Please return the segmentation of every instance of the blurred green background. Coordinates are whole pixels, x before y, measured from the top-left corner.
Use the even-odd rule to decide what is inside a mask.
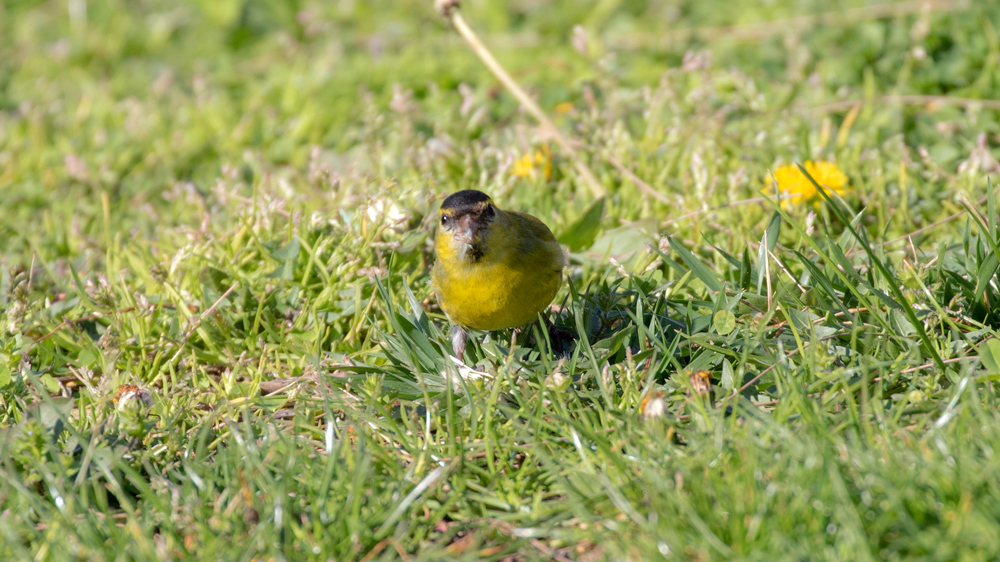
[[[372,154],[365,142],[398,129],[399,114],[388,110],[395,91],[412,92],[407,142],[422,143],[445,132],[462,152],[476,139],[521,118],[517,106],[434,11],[429,1],[270,2],[259,0],[189,2],[103,1],[30,2],[5,0],[0,6],[0,185],[6,202],[0,213],[1,254],[8,261],[23,261],[34,249],[74,256],[88,235],[105,235],[91,223],[101,217],[99,192],[109,196],[115,231],[153,234],[156,227],[190,222],[188,214],[163,201],[164,194],[188,184],[201,197],[211,192],[223,166],[284,176],[298,192],[315,149],[334,171],[403,178],[406,160]],[[732,173],[733,164],[750,163],[751,176],[760,176],[779,159],[810,158],[824,117],[831,117],[834,135],[852,101],[895,94],[1000,99],[996,2],[730,2],[526,1],[505,2],[467,1],[462,10],[500,60],[537,95],[546,110],[567,101],[582,107],[585,88],[601,108],[614,114],[632,137],[648,137],[646,161],[663,142],[692,146],[699,134],[721,144],[765,132],[770,138],[742,154],[702,152],[701,157]],[[988,148],[996,153],[999,113],[971,105],[875,103],[866,106],[849,144],[898,152],[926,148],[932,163],[951,173],[973,151],[979,133],[986,133]],[[713,76],[699,71],[671,79],[672,105],[651,116],[646,105],[668,71],[683,66],[687,54],[689,67],[727,71]],[[644,176],[665,191],[685,191],[676,171],[686,165],[686,154],[668,174],[654,163]],[[468,84],[482,110],[471,125],[458,111],[464,100],[456,86]],[[696,121],[722,121],[699,132]],[[802,139],[813,146],[789,152]]]

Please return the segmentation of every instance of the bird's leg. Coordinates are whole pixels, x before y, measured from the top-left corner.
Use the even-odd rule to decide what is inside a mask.
[[[462,326],[454,325],[451,332],[451,338],[454,352],[460,361],[464,361],[464,354],[468,335],[466,330]]]
[[[543,326],[548,337],[548,341],[551,347],[551,351],[558,356],[564,353],[563,342],[566,337],[566,332],[557,327],[555,321],[558,317],[558,312],[554,312],[551,309],[540,314]],[[565,308],[565,300],[563,306]]]

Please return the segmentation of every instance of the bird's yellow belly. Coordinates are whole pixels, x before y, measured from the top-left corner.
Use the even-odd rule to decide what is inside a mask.
[[[553,299],[561,282],[561,269],[546,267],[530,270],[501,263],[484,263],[461,264],[454,268],[437,267],[434,272],[434,283],[442,309],[453,323],[469,328],[489,331],[521,326],[531,322]]]

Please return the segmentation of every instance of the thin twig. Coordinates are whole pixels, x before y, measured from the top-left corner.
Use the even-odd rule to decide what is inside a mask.
[[[730,202],[717,206],[705,209],[699,209],[661,223],[661,226],[665,227],[683,220],[695,217],[704,214],[717,212],[728,208],[751,204],[759,203],[767,201],[767,198],[761,197],[757,197]],[[778,199],[791,199],[794,195],[787,194],[783,194]]]
[[[906,374],[922,370],[936,366],[935,362],[930,363],[907,369],[900,371],[900,374]],[[958,362],[965,360],[978,360],[980,357],[959,357],[945,360],[942,363],[948,364]],[[879,380],[882,378],[877,376],[873,381]]]
[[[368,562],[373,559],[380,554],[392,541],[392,537],[384,539],[375,545],[361,560],[361,562]]]
[[[553,137],[560,146],[571,158],[575,168],[595,197],[605,196],[605,189],[581,157],[579,153],[548,116],[509,74],[480,40],[461,15],[458,0],[438,0],[435,4],[440,13],[447,19],[459,34],[469,45],[484,64],[520,103]]]
[[[403,562],[410,562],[412,559],[402,546],[398,539],[392,538],[392,545]]]
[[[42,342],[50,338],[63,328],[72,323],[78,323],[97,319],[107,317],[107,315],[103,313],[96,313],[74,319],[65,319],[58,325],[49,332],[40,338],[34,341],[30,346],[29,351]],[[134,311],[137,307],[126,307],[128,308],[119,309],[114,312],[114,314],[120,314]]]
[[[84,377],[80,373],[80,372],[71,365],[67,365],[67,366],[71,373],[76,379],[80,381],[83,386],[87,388],[90,392],[94,394],[95,396],[99,394],[95,387]]]
[[[651,186],[626,167],[612,155],[608,154],[604,154],[605,159],[623,175],[633,182],[644,192],[665,204],[670,205],[669,199],[664,195],[656,190]]]
[[[734,392],[729,398],[733,398],[747,389],[758,381],[769,372],[774,369],[783,361],[800,352],[800,348],[796,348],[786,354],[783,358],[761,372],[749,381],[740,387],[739,390]],[[819,338],[815,341],[822,341],[836,337],[840,334],[832,334],[830,335]]]
[[[784,265],[774,254],[771,250],[765,248],[768,255],[774,260],[776,264],[796,286],[802,294],[805,294],[807,291],[797,280],[793,275]]]
[[[955,213],[935,222],[907,234],[883,243],[883,245],[891,245],[910,238],[910,237],[915,236],[958,218],[967,213],[967,211],[963,209],[963,210]],[[978,205],[982,205],[986,203],[988,197],[983,197],[978,201]]]

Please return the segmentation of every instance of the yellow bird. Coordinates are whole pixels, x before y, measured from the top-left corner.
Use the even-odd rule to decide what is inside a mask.
[[[451,195],[442,203],[435,241],[436,262],[433,270],[432,281],[440,306],[453,324],[452,343],[455,354],[461,359],[464,355],[468,329],[491,331],[522,326],[534,320],[541,311],[550,304],[562,281],[562,269],[566,265],[564,253],[549,228],[537,218],[521,212],[498,209],[486,194],[476,190],[462,190]]]

